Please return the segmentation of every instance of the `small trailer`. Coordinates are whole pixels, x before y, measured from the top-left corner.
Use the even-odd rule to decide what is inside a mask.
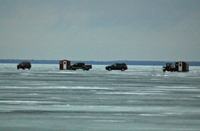
[[[61,60],[59,63],[60,70],[69,70],[69,66],[71,65],[71,61],[67,60]]]
[[[187,62],[179,61],[180,62],[176,62],[175,65],[176,71],[181,72],[188,72],[189,70],[189,64]]]
[[[166,63],[166,66],[163,66],[163,72],[167,71],[171,71],[171,72],[175,71],[182,72],[188,72],[189,70],[189,64],[187,62],[179,61],[180,62],[175,62],[175,66],[174,67],[173,63]]]

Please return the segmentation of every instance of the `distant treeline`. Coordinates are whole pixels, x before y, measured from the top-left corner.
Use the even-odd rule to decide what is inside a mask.
[[[165,65],[167,63],[174,63],[178,61],[131,61],[127,60],[123,61],[119,60],[120,61],[71,61],[72,65],[73,64],[77,62],[83,62],[87,64],[96,65],[110,65],[114,63],[126,63],[128,65]],[[33,64],[59,64],[59,61],[61,60],[27,60],[11,59],[0,59],[0,63],[19,63],[23,61],[28,61],[32,63]],[[185,61],[188,62],[190,66],[200,66],[200,61]]]

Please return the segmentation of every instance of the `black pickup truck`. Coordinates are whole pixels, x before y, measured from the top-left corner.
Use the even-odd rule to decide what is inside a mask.
[[[73,65],[69,66],[69,69],[72,70],[81,69],[85,71],[86,69],[87,71],[92,68],[92,65],[85,65],[85,63],[76,63]]]

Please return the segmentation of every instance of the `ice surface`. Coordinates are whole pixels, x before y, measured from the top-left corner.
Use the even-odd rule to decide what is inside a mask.
[[[167,72],[163,73],[162,66],[134,66],[128,65],[128,70],[124,71],[107,71],[104,65],[93,65],[92,69],[88,71],[76,70],[77,71],[63,70],[59,70],[59,65],[33,64],[31,70],[17,70],[17,64],[0,64],[0,130],[21,130],[44,130],[48,131],[53,130],[136,130],[176,130],[200,130],[200,124],[200,67],[190,67],[190,72]]]

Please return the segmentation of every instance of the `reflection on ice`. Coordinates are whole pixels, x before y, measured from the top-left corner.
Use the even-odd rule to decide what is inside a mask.
[[[154,91],[150,91],[146,92],[99,92],[95,94],[102,94],[115,95],[119,94],[123,95],[127,95],[125,94],[130,95],[154,95],[158,93],[161,94],[162,92],[161,91],[157,91],[153,92]]]

